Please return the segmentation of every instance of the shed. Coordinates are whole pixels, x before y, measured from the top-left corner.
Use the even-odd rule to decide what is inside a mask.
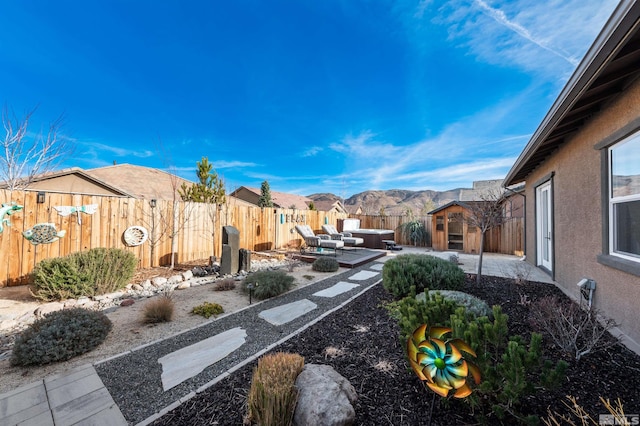
[[[453,201],[428,213],[432,216],[432,246],[434,250],[443,251],[453,250],[465,253],[476,254],[480,252],[480,246],[481,236],[478,227],[470,226],[465,219],[470,211],[470,207],[468,203],[457,201]]]

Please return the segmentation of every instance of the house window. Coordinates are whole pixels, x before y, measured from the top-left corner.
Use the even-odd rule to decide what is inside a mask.
[[[436,216],[436,230],[439,231],[444,231],[444,216]]]
[[[640,131],[609,148],[610,171],[609,176],[609,240],[610,254],[630,260],[640,262]]]

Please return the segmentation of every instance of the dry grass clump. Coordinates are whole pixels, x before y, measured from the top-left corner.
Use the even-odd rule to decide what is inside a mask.
[[[154,324],[164,322],[170,322],[173,318],[175,304],[170,294],[165,294],[153,299],[146,304],[144,308],[142,321],[146,324]]]
[[[229,291],[235,289],[236,284],[234,279],[230,278],[228,278],[217,282],[214,284],[213,289],[215,291]]]
[[[259,359],[258,365],[254,370],[248,398],[248,409],[247,420],[253,424],[258,424],[262,426],[287,426],[292,424],[294,414],[298,396],[298,392],[295,386],[295,380],[304,367],[304,358],[297,354],[278,352],[279,353],[268,354]]]

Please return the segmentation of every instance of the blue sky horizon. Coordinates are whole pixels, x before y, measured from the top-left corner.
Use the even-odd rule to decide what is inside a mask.
[[[301,1],[175,2],[125,1],[95,2],[26,0],[21,2],[3,2],[0,66],[0,101],[19,116],[36,107],[33,132],[64,114],[63,135],[75,144],[75,153],[60,166],[90,168],[126,163],[164,169],[194,181],[196,162],[207,156],[226,183],[229,192],[242,185],[256,187],[268,179],[272,190],[307,195],[328,191],[344,198],[368,189],[445,190],[471,186],[472,181],[503,178],[616,6],[616,0],[527,1],[457,0],[450,1],[330,0],[323,2]]]

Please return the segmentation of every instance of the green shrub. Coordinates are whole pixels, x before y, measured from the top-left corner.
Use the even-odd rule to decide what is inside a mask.
[[[456,265],[443,259],[428,255],[408,254],[398,256],[384,263],[383,272],[383,286],[396,297],[400,298],[421,292],[428,288],[432,290],[458,290],[464,285],[465,273]]]
[[[467,313],[473,314],[475,317],[486,316],[490,317],[492,315],[492,311],[486,302],[479,298],[464,292],[452,290],[430,290],[429,295],[437,293],[442,295],[445,299],[453,301],[459,305],[465,307]],[[423,301],[425,300],[425,294],[424,292],[417,295],[416,298]]]
[[[136,257],[132,253],[119,249],[96,248],[85,252],[77,252],[61,258],[46,259],[38,263],[34,269],[32,276],[33,280],[33,292],[34,297],[47,301],[98,295],[114,292],[126,286],[133,277],[137,261]]]
[[[34,297],[46,301],[61,300],[93,295],[95,290],[86,275],[80,273],[76,264],[67,257],[41,260],[36,266],[32,274],[33,282],[32,293]]]
[[[112,326],[111,322],[104,313],[97,311],[92,311],[80,308],[74,308],[54,312],[47,315],[43,318],[36,321],[17,337],[12,353],[11,364],[15,366],[42,365],[66,360],[90,351],[102,343],[106,338]]]
[[[263,426],[286,426],[292,424],[298,396],[298,392],[295,386],[295,380],[304,367],[304,358],[298,354],[282,353],[275,353],[266,355],[259,359],[257,367],[254,368],[250,390],[247,399],[249,422]]]
[[[255,298],[261,300],[277,296],[290,290],[294,284],[294,278],[283,271],[277,270],[265,270],[255,272],[249,275],[243,283],[243,291],[247,293],[249,292],[249,285],[253,285],[252,293]]]
[[[205,302],[202,304],[197,306],[192,309],[192,313],[195,314],[200,315],[208,319],[212,316],[216,316],[224,312],[223,308],[220,304],[216,303],[209,302]]]
[[[470,321],[457,313],[451,316],[450,321],[454,336],[464,339],[477,353],[477,364],[482,372],[482,382],[474,393],[468,397],[472,407],[479,410],[479,417],[486,422],[495,423],[494,416],[503,421],[537,424],[537,417],[524,415],[518,410],[524,397],[558,386],[565,374],[567,363],[561,360],[556,363],[542,357],[541,345],[542,335],[532,332],[528,345],[520,335],[509,336],[507,323],[508,319],[499,306],[493,306],[493,322],[484,316]],[[532,377],[539,377],[538,381],[532,381]]]
[[[83,252],[77,252],[69,255],[70,259],[78,266],[78,270],[94,285],[95,295],[100,295],[110,293],[124,288],[134,276],[137,260],[134,254],[126,250],[115,248],[96,248]]]
[[[445,298],[440,293],[430,293],[426,300],[423,299],[419,300],[415,297],[409,296],[399,301],[388,304],[387,307],[390,312],[391,316],[397,320],[401,330],[401,341],[405,342],[411,335],[416,328],[422,324],[434,324],[443,325],[450,324],[450,317],[457,311],[461,309],[460,316],[466,316],[464,309],[455,301]]]
[[[143,322],[147,324],[152,324],[164,322],[169,322],[173,319],[174,309],[174,302],[170,295],[162,295],[151,300],[146,303],[143,312]]]
[[[320,272],[336,272],[339,268],[339,263],[336,258],[326,257],[318,257],[312,264],[312,270]]]

